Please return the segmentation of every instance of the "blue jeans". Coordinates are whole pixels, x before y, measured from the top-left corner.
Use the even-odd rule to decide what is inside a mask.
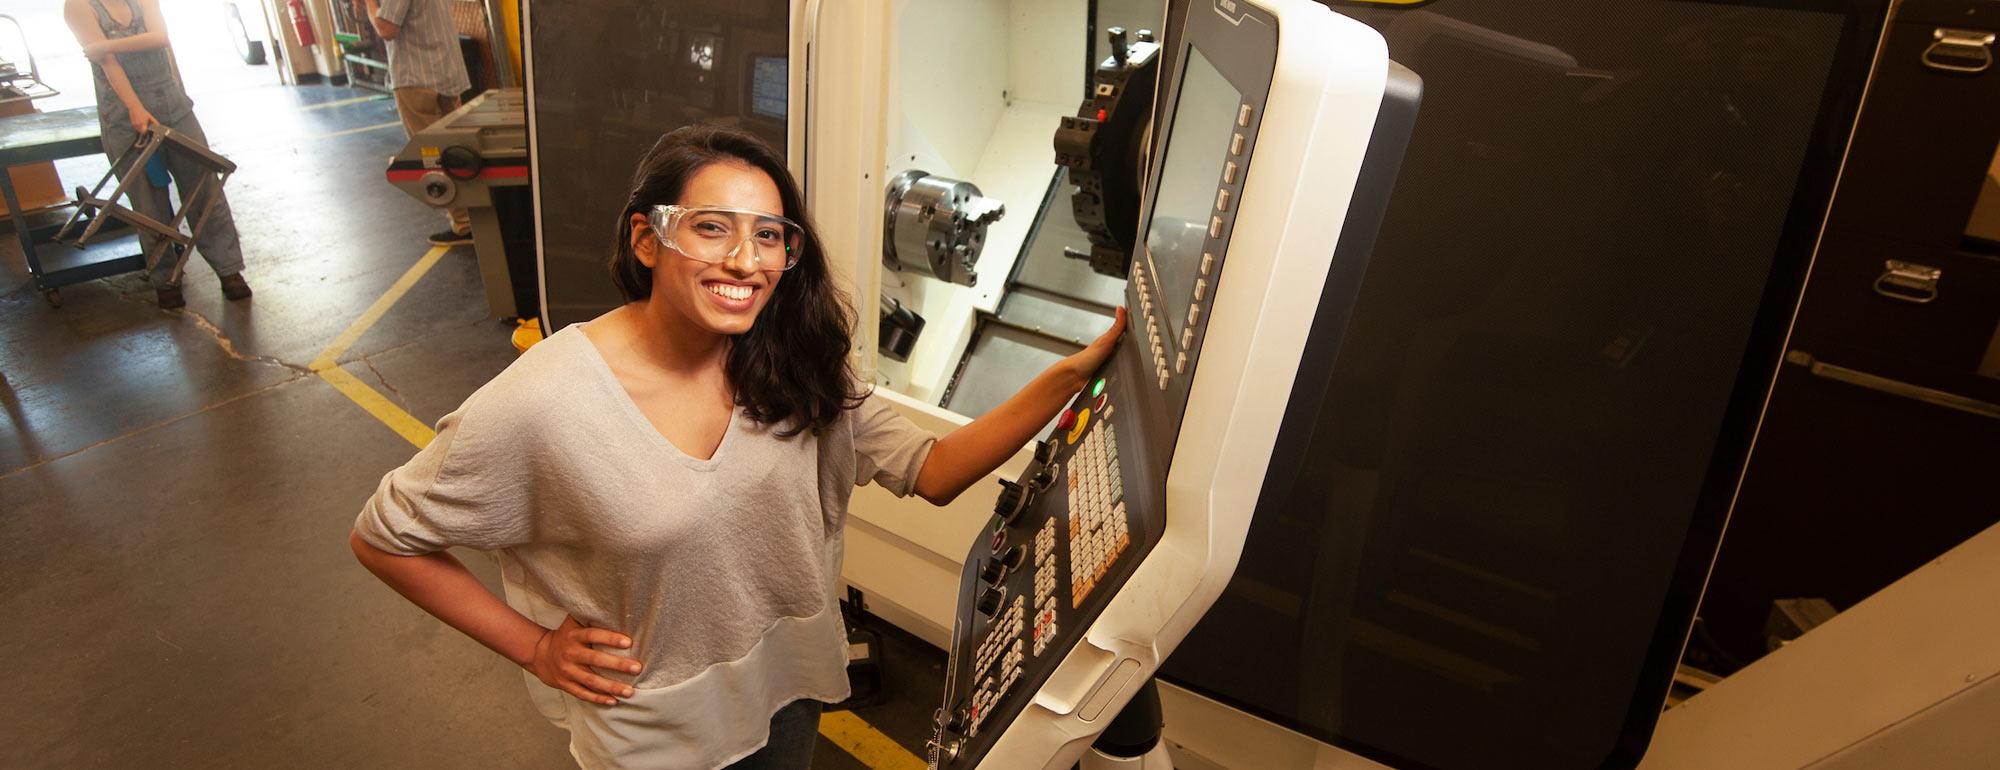
[[[815,700],[801,699],[780,708],[772,717],[768,742],[754,753],[730,765],[727,770],[804,770],[810,767],[814,753],[818,726],[823,704]]]

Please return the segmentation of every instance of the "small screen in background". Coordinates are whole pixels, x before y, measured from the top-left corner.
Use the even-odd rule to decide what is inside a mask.
[[[1144,245],[1148,270],[1154,276],[1163,312],[1163,334],[1169,347],[1176,347],[1185,321],[1216,197],[1241,95],[1198,48],[1190,46],[1157,191]]]
[[[782,57],[761,57],[753,57],[751,93],[751,110],[753,114],[781,120],[786,118],[788,90],[788,60]]]

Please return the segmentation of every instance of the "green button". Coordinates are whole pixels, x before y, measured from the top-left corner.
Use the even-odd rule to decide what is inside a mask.
[[[1092,398],[1101,395],[1105,387],[1106,383],[1105,379],[1099,378],[1094,384],[1091,391]]]

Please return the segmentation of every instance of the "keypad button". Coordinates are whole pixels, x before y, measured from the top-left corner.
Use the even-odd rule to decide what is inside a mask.
[[[1225,165],[1223,173],[1223,182],[1226,184],[1233,184],[1237,181],[1237,177],[1240,167],[1235,161],[1227,161]]]
[[[1252,107],[1248,103],[1240,106],[1237,118],[1237,126],[1242,127],[1248,127],[1252,111]]]
[[[1177,354],[1175,365],[1175,372],[1185,374],[1188,362],[1188,357],[1185,351]]]
[[[1215,260],[1213,252],[1204,252],[1199,264],[1199,273],[1204,276],[1210,275],[1213,269]]]
[[[1230,145],[1230,155],[1241,155],[1244,149],[1246,141],[1245,137],[1241,132],[1233,135]]]
[[[1217,216],[1213,216],[1208,231],[1209,237],[1213,238],[1217,238],[1221,237],[1223,229],[1223,221],[1221,217]]]
[[[1199,323],[1200,315],[1203,307],[1199,305],[1191,305],[1189,309],[1187,321],[1189,325],[1193,325]]]
[[[1217,211],[1228,211],[1231,200],[1231,194],[1229,190],[1218,190],[1215,206]]]
[[[1180,347],[1184,349],[1191,349],[1194,338],[1194,331],[1192,327],[1184,329],[1181,338],[1181,343]]]
[[[1193,296],[1196,301],[1204,300],[1207,287],[1207,283],[1206,279],[1198,278],[1195,283],[1193,290]]]

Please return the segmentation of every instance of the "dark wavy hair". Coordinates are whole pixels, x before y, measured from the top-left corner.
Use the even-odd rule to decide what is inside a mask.
[[[616,249],[608,264],[612,279],[628,302],[651,296],[652,270],[641,263],[632,247],[632,214],[649,214],[655,205],[677,203],[689,179],[702,168],[717,162],[741,162],[766,173],[777,186],[785,209],[781,213],[803,228],[802,251],[797,265],[786,271],[749,331],[732,337],[725,367],[737,403],[755,422],[786,425],[778,433],[785,438],[807,431],[818,434],[834,423],[843,411],[857,406],[866,395],[857,391],[849,357],[854,311],[848,298],[835,284],[826,261],[824,245],[805,210],[802,192],[777,153],[753,134],[723,126],[699,125],[680,128],[663,135],[643,156],[635,172],[626,204],[618,217]]]

